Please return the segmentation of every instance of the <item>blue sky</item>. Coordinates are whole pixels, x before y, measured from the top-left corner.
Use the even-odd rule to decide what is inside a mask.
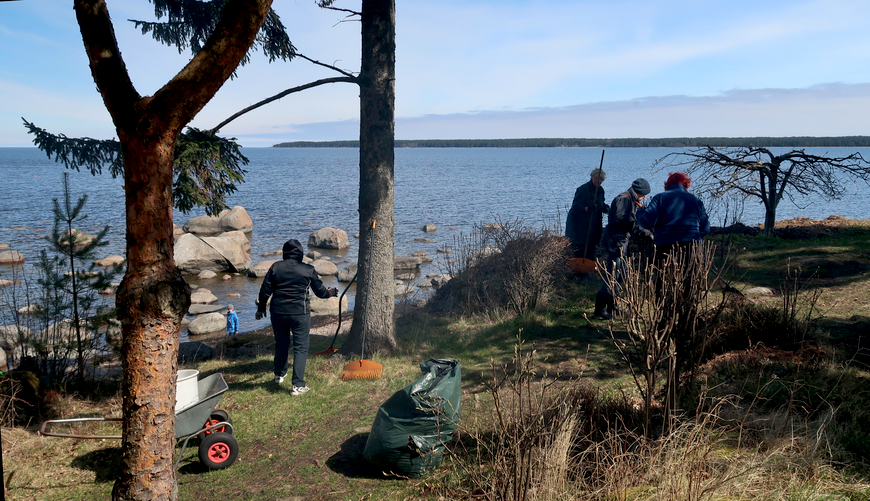
[[[870,3],[865,0],[784,1],[700,0],[532,1],[510,0],[397,0],[396,136],[400,139],[567,137],[794,136],[870,135]],[[93,84],[70,1],[22,0],[0,3],[0,146],[30,146],[32,141],[21,124],[21,116],[53,132],[98,138],[115,138],[114,129]],[[358,139],[358,90],[351,84],[333,84],[289,96],[236,120],[221,131],[248,146],[268,146],[281,141]],[[313,0],[276,0],[274,5],[300,54],[356,72],[359,66],[359,24],[338,13],[317,8]],[[242,108],[282,90],[336,74],[300,59],[269,64],[257,53],[250,65],[239,69],[238,78],[227,83],[192,124],[207,129]],[[153,7],[144,0],[107,0],[123,55],[138,92],[150,95],[183,66],[190,57],[141,35],[126,19],[153,19]],[[337,6],[358,10],[360,2],[338,0]]]

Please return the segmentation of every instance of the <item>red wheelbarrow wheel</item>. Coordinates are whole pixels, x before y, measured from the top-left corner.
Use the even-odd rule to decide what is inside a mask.
[[[230,433],[215,432],[203,438],[200,443],[198,453],[200,461],[211,470],[223,469],[232,465],[235,461],[238,455],[238,445],[236,439]]]
[[[205,429],[221,422],[225,422],[231,425],[234,423],[226,411],[222,409],[214,409],[203,427]],[[203,432],[207,436],[217,432],[226,432],[232,434],[231,427],[223,426]]]

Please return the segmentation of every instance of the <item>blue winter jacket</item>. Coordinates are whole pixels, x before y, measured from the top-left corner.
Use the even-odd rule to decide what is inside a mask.
[[[659,245],[681,242],[698,241],[711,231],[708,216],[701,200],[694,195],[688,192],[682,184],[673,184],[665,191],[654,196],[646,209],[639,209],[637,213],[637,223],[643,227],[654,231],[654,244]]]
[[[226,329],[229,334],[233,334],[237,332],[239,327],[239,322],[237,314],[234,310],[230,312],[228,312],[226,322]]]

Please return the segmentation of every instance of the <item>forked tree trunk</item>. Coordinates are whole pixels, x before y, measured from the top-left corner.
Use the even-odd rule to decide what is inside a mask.
[[[364,334],[366,358],[375,351],[389,352],[396,347],[394,313],[395,309],[393,277],[394,237],[394,126],[395,92],[395,0],[364,0],[362,4],[362,56],[360,80],[360,151],[359,220],[361,236],[359,258],[358,292],[351,331],[341,350],[345,355],[357,355],[361,353]],[[372,231],[373,221],[377,224]]]
[[[230,0],[224,5],[219,22],[203,47],[181,71],[152,96],[140,96],[133,85],[118,47],[108,9],[104,0],[74,0],[74,7],[93,76],[118,133],[124,162],[126,205],[127,271],[117,293],[116,302],[123,333],[123,422],[122,467],[112,493],[114,501],[151,500],[176,500],[178,492],[173,461],[175,441],[174,410],[179,324],[190,303],[189,288],[173,262],[172,192],[174,145],[180,131],[212,97],[235,69],[255,38],[271,6],[271,0]]]
[[[150,141],[151,135],[144,134],[121,139],[125,161],[125,178],[127,233],[127,271],[117,293],[118,314],[123,330],[123,445],[123,467],[113,489],[113,500],[177,499],[177,488],[173,459],[175,444],[174,413],[179,324],[190,303],[189,286],[175,265],[173,257],[172,171],[175,136],[165,135]]]

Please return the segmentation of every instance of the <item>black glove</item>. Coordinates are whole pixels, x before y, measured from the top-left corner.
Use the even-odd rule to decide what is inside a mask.
[[[337,297],[338,295],[338,289],[336,288],[328,288],[328,292],[330,293],[330,297]]]
[[[255,315],[255,317],[258,321],[259,320],[267,316],[267,312],[264,310],[258,310]]]

